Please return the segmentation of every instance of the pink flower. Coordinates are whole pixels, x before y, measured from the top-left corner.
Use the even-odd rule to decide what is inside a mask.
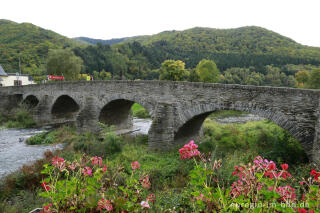
[[[276,165],[274,163],[270,163],[272,164],[269,164],[268,169],[272,171],[276,169]]]
[[[107,166],[105,164],[102,170],[103,170],[103,172],[104,174],[107,170]]]
[[[102,164],[102,158],[100,157],[94,156],[96,157],[92,157],[91,160],[91,162],[93,166],[96,165],[98,165],[100,168]]]
[[[43,207],[43,209],[42,213],[50,213],[52,212],[48,209],[52,206],[52,203],[48,204],[48,205]]]
[[[46,184],[48,183],[44,182],[40,185],[45,189],[43,190],[49,191],[50,189],[50,187]]]
[[[142,201],[141,204],[142,207],[145,208],[150,208],[150,206],[148,202],[149,201]]]
[[[135,161],[131,163],[131,166],[133,170],[139,169],[140,167],[140,165],[138,161]]]
[[[69,169],[73,171],[75,170],[76,166],[73,162],[72,164],[68,166]]]
[[[281,196],[281,200],[285,202],[294,202],[296,199],[295,189],[293,188],[288,185],[286,186],[276,188],[276,192]]]
[[[98,205],[97,210],[99,211],[103,211],[103,209],[106,209],[108,211],[113,211],[113,206],[111,202],[112,201],[107,200],[103,198],[102,199],[98,201]]]
[[[298,211],[300,213],[307,213],[309,212],[305,209],[303,209],[299,208]]]
[[[281,164],[281,168],[284,170],[287,170],[288,168],[288,164]]]
[[[314,179],[317,180],[318,180],[320,176],[320,172],[315,171],[317,170],[312,169],[310,173],[311,176],[314,176]]]
[[[63,170],[65,167],[65,160],[63,158],[59,157],[53,157],[52,160],[52,165],[56,167],[60,170]]]
[[[146,200],[152,202],[150,203],[154,203],[156,198],[154,194],[150,194],[146,199]]]
[[[188,158],[189,159],[196,156],[200,155],[200,152],[197,150],[198,146],[196,143],[195,145],[193,140],[192,140],[187,144],[186,144],[181,148],[179,150],[180,155],[180,159],[184,159]]]
[[[152,188],[151,187],[151,182],[149,181],[149,177],[147,176],[146,175],[143,179],[141,184],[143,188],[148,189]]]
[[[89,167],[85,167],[82,171],[81,173],[85,175],[86,177],[87,175],[90,176],[92,175],[92,169]]]

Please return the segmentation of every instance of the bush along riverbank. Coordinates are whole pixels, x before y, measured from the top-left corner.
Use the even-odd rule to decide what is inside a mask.
[[[186,141],[186,145],[170,151],[160,152],[151,152],[147,146],[148,136],[139,135],[134,137],[128,136],[116,136],[108,127],[103,133],[104,137],[89,132],[78,136],[72,128],[66,127],[60,130],[61,134],[51,133],[56,141],[63,140],[68,135],[64,149],[55,153],[47,152],[45,158],[10,175],[1,181],[0,188],[0,208],[5,212],[26,212],[42,206],[44,212],[241,212],[319,212],[319,186],[320,168],[297,155],[305,155],[300,145],[282,129],[274,124],[266,121],[251,122],[244,124],[232,124],[221,125],[208,118],[205,123],[203,136],[198,143]]]
[[[31,128],[36,126],[36,124],[27,106],[26,106],[22,104],[17,108],[12,111],[13,112],[7,113],[0,113],[0,126],[2,126],[6,128]]]
[[[131,109],[133,113],[133,116],[137,118],[151,118],[151,117],[144,107],[143,107],[140,105],[136,103],[134,104],[133,105]]]

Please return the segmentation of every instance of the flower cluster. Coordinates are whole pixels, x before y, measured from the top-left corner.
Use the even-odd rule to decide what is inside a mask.
[[[236,198],[241,195],[247,196],[250,192],[257,192],[265,186],[264,182],[260,180],[261,174],[266,177],[273,179],[287,179],[287,177],[291,177],[291,174],[287,170],[289,166],[286,164],[281,164],[281,171],[277,168],[275,162],[264,159],[260,156],[258,156],[254,159],[253,164],[244,165],[240,167],[235,166],[235,171],[231,174],[239,177],[239,180],[234,182],[231,187],[231,195]],[[296,198],[296,194],[294,193],[295,189],[289,186],[282,187],[269,187],[269,190],[275,190],[281,197],[282,201],[294,201]],[[254,197],[258,200],[258,196]]]
[[[313,169],[312,171],[311,169],[310,175],[314,177],[314,180],[318,181],[320,176],[320,172],[317,172],[317,171]]]
[[[92,169],[90,167],[86,167],[82,169],[81,172],[83,174],[86,176],[91,176],[92,174]]]
[[[52,205],[52,203],[48,204],[48,205],[43,207],[42,211],[39,213],[51,213],[50,208]]]
[[[65,166],[66,164],[64,159],[60,157],[54,157],[52,160],[52,165],[56,167],[57,168],[62,171],[64,168],[65,170]]]
[[[131,163],[132,170],[135,170],[140,168],[140,163],[137,161],[135,161]]]
[[[277,186],[276,191],[281,197],[280,199],[284,202],[288,202],[287,203],[291,202],[291,203],[296,201],[297,196],[295,192],[295,189],[288,185],[282,187],[278,187]]]
[[[151,187],[151,183],[149,179],[149,176],[146,176],[140,179],[140,180],[142,187],[146,189],[150,189]]]
[[[98,201],[98,205],[97,210],[99,211],[103,211],[104,209],[111,212],[112,210],[113,212],[113,206],[111,202],[112,201],[107,200],[103,198],[102,199]]]
[[[98,165],[100,168],[102,165],[102,158],[97,156],[96,156],[92,158],[91,159],[91,163],[94,167],[94,165]]]
[[[197,143],[196,145],[192,139],[188,144],[186,144],[181,148],[179,150],[180,155],[180,159],[184,159],[188,158],[189,159],[196,156],[200,155],[200,153],[197,149],[198,147]]]

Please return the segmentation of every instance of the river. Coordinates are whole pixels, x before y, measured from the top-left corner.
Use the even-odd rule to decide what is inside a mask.
[[[25,142],[26,139],[41,132],[45,131],[45,129],[0,129],[0,178],[17,170],[24,165],[32,162],[38,159],[43,158],[43,154],[48,150],[52,150],[61,149],[63,145],[27,145]],[[140,134],[148,134],[148,132],[152,123],[152,119],[142,119],[134,118],[133,123],[133,127],[131,130],[133,135]],[[240,116],[236,117],[231,117],[216,119],[217,123],[244,123],[250,121],[260,120],[263,118],[250,114]]]
[[[27,145],[25,142],[26,139],[34,135],[45,131],[45,129],[2,129],[0,132],[0,178],[1,178],[10,173],[15,171],[24,165],[39,159],[43,158],[43,154],[48,150],[53,150],[57,149],[62,148],[62,145]]]

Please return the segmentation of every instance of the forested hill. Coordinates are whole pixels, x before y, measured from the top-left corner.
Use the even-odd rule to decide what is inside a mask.
[[[0,19],[0,64],[4,67],[7,72],[14,72],[18,71],[19,56],[20,56],[22,69],[24,73],[29,73],[36,75],[34,72],[41,72],[45,69],[43,67],[47,59],[48,51],[49,49],[53,49],[67,47],[73,47],[81,45],[80,43],[49,30],[46,30],[29,23],[22,23],[20,24],[12,21]]]
[[[222,29],[202,28],[198,27],[182,31],[167,31],[151,36],[142,36],[126,39],[123,43],[135,41],[140,42],[143,46],[147,46],[151,50],[150,54],[158,58],[158,59],[150,57],[151,61],[156,64],[167,58],[176,59],[180,59],[186,62],[187,67],[194,67],[201,59],[206,58],[213,59],[217,64],[220,69],[224,70],[230,67],[239,67],[260,66],[271,64],[283,65],[286,64],[320,64],[320,48],[305,46],[279,34],[260,27],[251,26],[232,29]]]
[[[72,39],[74,39],[74,40],[87,43],[87,44],[91,44],[95,45],[99,43],[102,44],[106,44],[111,45],[122,42],[127,39],[128,39],[127,37],[123,38],[116,38],[108,40],[99,39],[95,39],[86,37],[77,37]]]

